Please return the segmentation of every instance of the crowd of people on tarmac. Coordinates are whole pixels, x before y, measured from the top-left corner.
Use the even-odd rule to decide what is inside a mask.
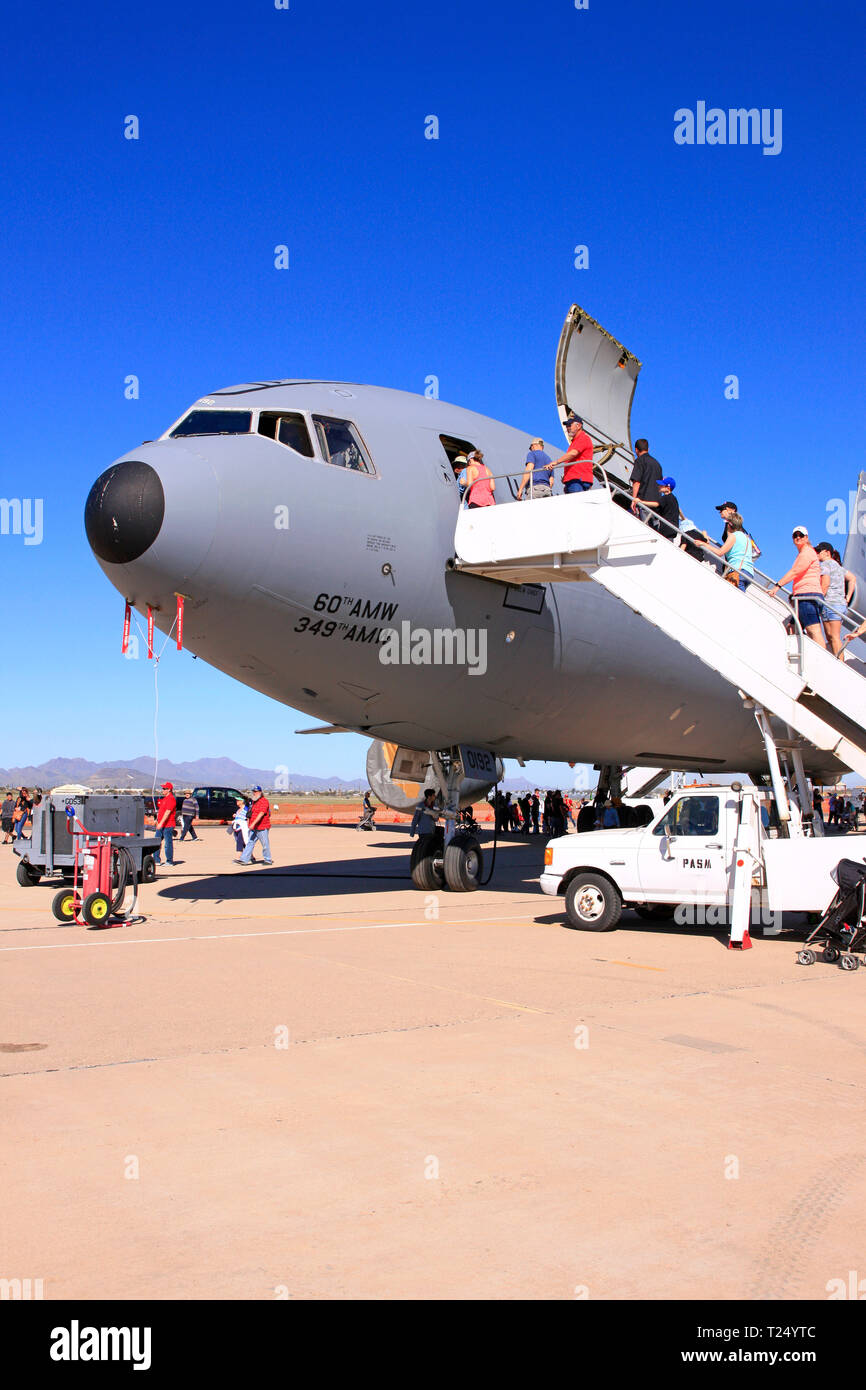
[[[615,487],[614,500],[698,560],[714,567],[728,581],[744,592],[755,579],[755,562],[762,552],[746,525],[734,501],[727,500],[716,507],[725,526],[718,544],[682,512],[676,493],[676,479],[664,473],[659,461],[650,454],[648,440],[641,438],[635,441],[635,458],[628,489]],[[788,571],[767,590],[773,596],[790,583],[793,606],[803,630],[814,641],[841,659],[847,646],[855,637],[866,636],[866,621],[843,638],[841,627],[854,598],[857,578],[844,568],[839,551],[826,539],[813,546],[806,525],[796,525],[791,532],[797,555]],[[596,478],[593,462],[594,444],[581,418],[571,413],[565,422],[570,446],[559,458],[550,458],[540,437],[531,440],[517,492],[518,501],[551,497],[556,469],[562,468],[563,491],[567,494],[590,490]],[[479,449],[469,453],[458,453],[453,462],[462,502],[468,510],[496,505],[496,482]]]
[[[273,864],[269,838],[271,822],[270,804],[261,787],[255,786],[249,798],[237,797],[235,814],[227,830],[234,837],[237,856],[233,862],[246,866],[254,862],[262,862],[266,865]],[[154,855],[154,864],[161,865],[160,851],[164,850],[166,864],[174,865],[174,842],[179,815],[181,823],[180,843],[189,835],[192,841],[199,840],[193,825],[199,813],[199,805],[191,790],[186,790],[179,805],[171,782],[165,782],[161,788],[163,795],[155,806],[155,836],[161,843]],[[261,845],[262,861],[254,860],[255,845]]]
[[[537,788],[519,796],[497,790],[487,803],[493,808],[496,832],[510,831],[526,834],[540,834],[552,839],[569,833],[569,827],[577,832],[605,828],[630,828],[649,823],[652,817],[649,807],[628,805],[619,798],[609,799],[597,804],[589,795],[577,798],[558,789],[541,791]]]

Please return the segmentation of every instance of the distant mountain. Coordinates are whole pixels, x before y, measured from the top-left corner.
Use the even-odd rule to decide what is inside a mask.
[[[159,760],[157,782],[170,781],[178,787],[201,785],[217,785],[243,790],[259,783],[271,791],[352,791],[364,789],[368,786],[366,778],[317,777],[278,770],[247,768],[228,758],[204,758],[195,761],[176,763],[169,760]],[[0,769],[0,783],[4,786],[38,786],[43,789],[67,783],[77,783],[94,787],[149,787],[153,781],[154,759],[143,756],[127,760],[98,763],[79,758],[55,757],[40,765]]]

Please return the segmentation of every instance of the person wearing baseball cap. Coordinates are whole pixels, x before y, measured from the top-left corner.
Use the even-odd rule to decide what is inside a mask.
[[[241,857],[234,862],[247,866],[252,862],[253,853],[256,843],[262,843],[263,862],[266,866],[273,864],[269,841],[270,815],[270,803],[263,793],[262,787],[258,785],[252,789],[253,797],[248,813],[249,836]]]
[[[570,443],[567,452],[547,465],[552,485],[554,469],[561,464],[566,465],[563,471],[563,483],[565,493],[580,492],[588,490],[593,484],[593,445],[591,437],[584,429],[582,418],[575,415],[569,417],[566,422]]]
[[[658,484],[659,492],[659,502],[650,524],[667,538],[679,543],[678,529],[682,515],[678,500],[675,495],[676,480],[671,476],[667,476],[660,479]]]
[[[166,782],[162,785],[162,789],[165,794],[159,801],[157,807],[157,821],[155,833],[165,851],[165,860],[167,864],[173,865],[173,846],[176,824],[176,800],[173,794],[173,783]],[[159,847],[153,856],[155,865],[161,864]]]
[[[542,438],[538,437],[531,441],[525,461],[525,470],[518,489],[517,497],[520,501],[525,495],[527,499],[549,497],[552,490],[550,473],[547,466],[551,464],[550,456],[545,452]]]
[[[725,523],[722,536],[718,544],[721,549],[725,547],[728,540],[733,531],[741,529],[752,543],[752,552],[751,557],[753,561],[760,556],[761,550],[754,538],[747,530],[741,517],[739,526],[735,527],[731,525],[733,517],[739,517],[737,506],[735,502],[729,500],[716,505],[715,509],[719,512]],[[703,535],[705,541],[710,542],[709,534],[704,530]],[[722,574],[723,566],[716,565],[717,570]],[[709,563],[715,564],[715,560]],[[712,552],[717,555],[718,551]]]
[[[798,553],[793,565],[780,580],[768,590],[774,596],[788,581],[792,581],[794,604],[799,620],[807,635],[820,646],[827,649],[821,621],[823,612],[823,596],[819,557],[809,541],[808,528],[804,525],[796,525],[792,531],[792,538]]]

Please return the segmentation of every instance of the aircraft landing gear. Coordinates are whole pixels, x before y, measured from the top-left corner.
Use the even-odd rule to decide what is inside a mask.
[[[435,833],[419,839],[412,851],[410,866],[413,884],[428,893],[446,887],[453,892],[472,892],[480,887],[483,876],[483,855],[478,837],[468,827],[460,828],[460,790],[466,776],[459,748],[447,751],[430,751],[430,762],[439,790],[438,804],[446,825],[437,827]]]
[[[465,892],[475,891],[479,886],[483,873],[483,858],[480,845],[476,837],[470,833],[458,831],[445,848],[444,863],[445,882],[450,890]]]
[[[411,877],[415,887],[427,892],[434,892],[444,887],[446,880],[444,861],[445,852],[444,845],[444,833],[441,827],[437,827],[436,831],[431,835],[419,837],[412,849],[410,864]]]

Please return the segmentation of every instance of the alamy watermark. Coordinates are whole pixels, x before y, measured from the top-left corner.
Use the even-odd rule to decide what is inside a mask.
[[[848,498],[830,498],[826,504],[827,521],[826,530],[828,535],[866,535],[866,493],[862,494],[852,490],[848,494]]]
[[[429,629],[412,626],[407,619],[400,623],[399,631],[395,628],[385,628],[381,630],[379,659],[382,664],[405,665],[466,665],[470,675],[485,675],[487,668],[487,629],[465,628],[447,629],[441,628]]]
[[[680,145],[759,145],[763,145],[763,155],[778,155],[782,149],[782,108],[707,108],[706,101],[697,101],[695,112],[688,108],[680,108],[674,114],[674,141]]]
[[[25,545],[40,545],[43,539],[43,498],[0,498],[0,535],[5,536],[10,535],[23,536]]]

